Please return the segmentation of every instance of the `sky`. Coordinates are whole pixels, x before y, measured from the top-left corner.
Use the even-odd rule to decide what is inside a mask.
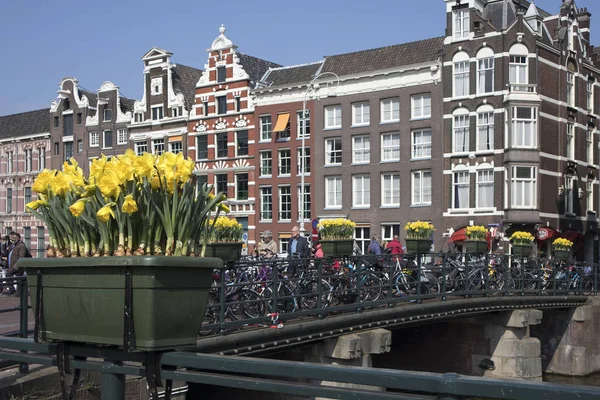
[[[351,52],[445,35],[445,5],[443,0],[306,0],[299,2],[284,0],[174,0],[168,2],[156,0],[51,1],[43,0],[12,1],[2,0],[0,18],[0,45],[3,55],[0,64],[0,116],[48,107],[56,95],[61,79],[70,76],[77,78],[81,86],[94,93],[107,79],[119,87],[123,96],[140,100],[143,93],[143,64],[140,58],[154,46],[173,52],[172,62],[203,69],[207,58],[206,50],[218,35],[218,27],[223,23],[227,29],[226,34],[241,52],[284,65],[292,65],[322,60],[323,56]],[[600,22],[596,23],[594,15],[600,19],[600,0],[576,0],[577,7],[587,7],[592,14],[591,40],[593,45],[600,45],[600,34],[594,33],[595,26],[600,33]],[[558,12],[562,0],[534,0],[537,6],[553,14]]]

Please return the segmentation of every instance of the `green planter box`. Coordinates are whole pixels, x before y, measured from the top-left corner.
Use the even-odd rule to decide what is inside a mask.
[[[470,253],[484,253],[488,251],[487,241],[473,240],[466,240],[465,243],[466,251]]]
[[[569,260],[571,256],[571,251],[567,250],[558,250],[554,249],[553,252],[554,258],[558,260]]]
[[[238,261],[241,255],[241,251],[243,246],[243,242],[234,242],[230,243],[211,243],[207,244],[206,249],[204,256],[209,257],[220,258],[225,262],[229,262]]]
[[[338,240],[320,240],[322,251],[323,249],[324,256],[328,257],[339,256],[346,256],[353,255],[354,249],[354,239],[344,240],[346,239],[340,239]]]
[[[64,341],[105,345],[123,346],[124,337],[125,281],[126,270],[131,267],[133,331],[134,350],[155,351],[195,347],[197,335],[204,316],[208,291],[212,282],[212,271],[223,266],[222,260],[211,258],[134,256],[130,257],[61,258],[40,259],[22,258],[18,261],[17,268],[26,270],[34,316],[37,312],[38,270],[42,272],[42,311],[43,315],[39,341]]]
[[[512,254],[516,256],[526,257],[530,256],[532,249],[532,245],[512,245]]]
[[[428,239],[406,239],[406,247],[408,252],[419,253],[427,253],[431,251],[431,247],[432,241]]]

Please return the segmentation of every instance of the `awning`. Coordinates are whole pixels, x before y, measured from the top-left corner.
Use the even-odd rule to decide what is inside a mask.
[[[582,234],[577,231],[573,230],[569,230],[562,232],[560,236],[574,243],[575,244],[576,244],[581,240],[582,242],[584,238]]]
[[[274,130],[273,128],[273,132],[278,132],[285,131],[289,122],[290,114],[288,113],[284,113],[282,114],[278,114],[278,118]]]
[[[539,228],[537,233],[537,237],[539,241],[542,241],[550,239],[555,235],[555,231],[553,229],[549,228]]]
[[[168,138],[168,142],[171,142],[182,141],[182,136],[180,135],[178,136],[171,136]]]
[[[465,228],[461,228],[453,233],[448,240],[450,241],[448,242],[454,242],[467,240],[466,230]]]

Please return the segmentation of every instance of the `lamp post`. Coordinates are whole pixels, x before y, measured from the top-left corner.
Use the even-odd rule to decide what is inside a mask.
[[[307,88],[303,98],[302,121],[302,132],[301,144],[302,148],[300,161],[301,183],[300,200],[298,209],[300,225],[299,224],[300,232],[304,237],[305,233],[305,220],[304,216],[305,194],[305,151],[306,129],[306,120],[305,120],[307,111],[306,106],[309,99],[309,95],[320,87],[316,81],[327,76],[331,77],[333,79],[325,81],[326,88],[328,88],[327,97],[336,97],[335,89],[339,86],[340,81],[338,75],[332,72],[323,72],[312,79]]]

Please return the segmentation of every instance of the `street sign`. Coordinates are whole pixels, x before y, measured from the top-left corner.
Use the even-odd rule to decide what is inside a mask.
[[[312,230],[312,232],[311,237],[313,242],[317,241],[318,239],[318,231],[316,228]]]
[[[316,218],[312,220],[312,226],[313,230],[316,230],[318,226],[319,221]]]
[[[248,234],[247,233],[243,233],[242,238],[244,242],[247,242],[248,238]]]

